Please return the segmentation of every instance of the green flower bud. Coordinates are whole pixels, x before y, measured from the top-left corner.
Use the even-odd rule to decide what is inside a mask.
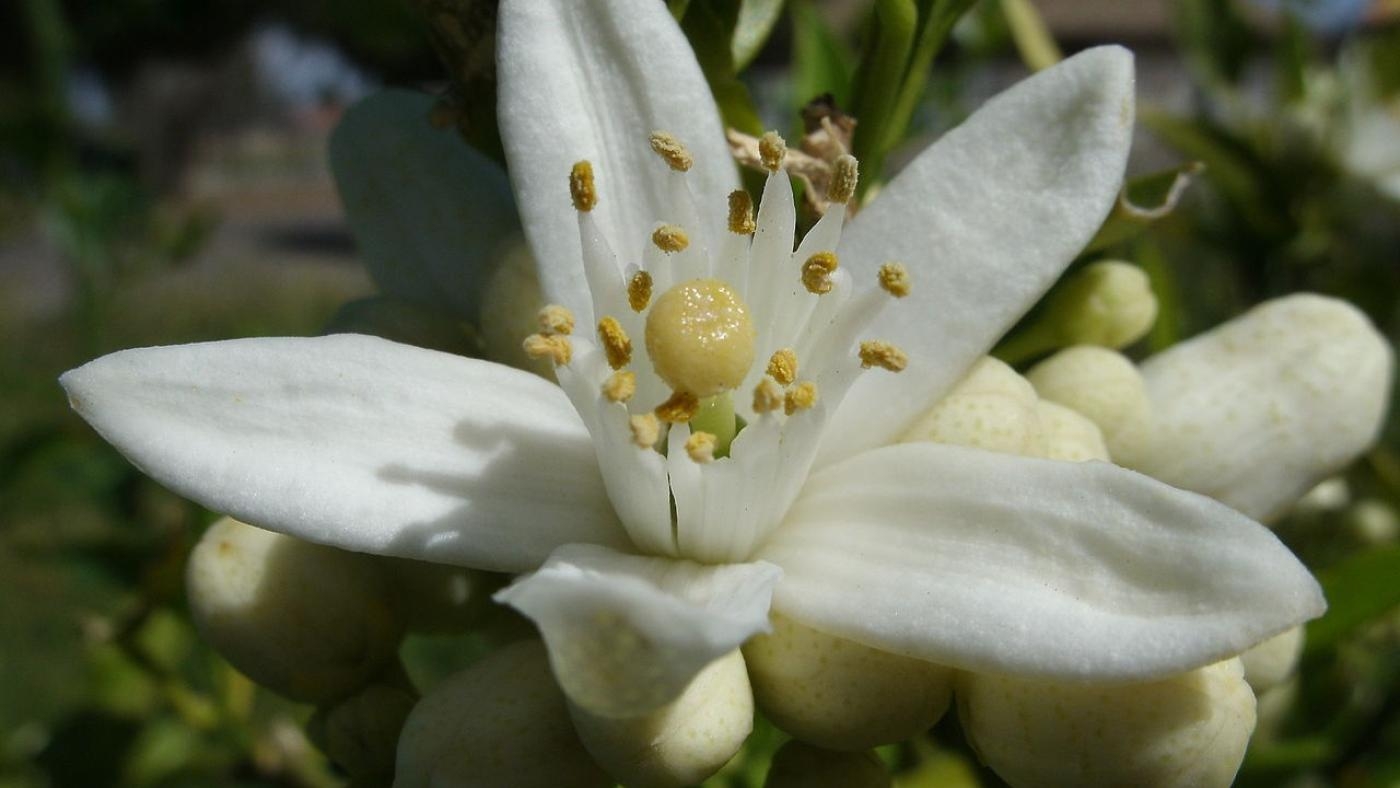
[[[794,739],[783,745],[775,755],[763,788],[888,788],[893,783],[889,771],[873,751],[851,752],[839,752],[821,749]]]
[[[1062,345],[1088,344],[1111,348],[1122,348],[1143,337],[1151,328],[1157,317],[1158,303],[1147,276],[1141,269],[1123,261],[1103,261],[1089,265],[1072,275],[1053,291],[1047,304],[1046,325],[1054,328]]]
[[[1088,685],[979,674],[963,674],[958,685],[960,720],[978,756],[1003,779],[1019,788],[1073,785],[1118,785],[1148,788],[1205,788],[1230,786],[1239,767],[1255,723],[1255,700],[1236,658],[1152,683],[1121,685]]]
[[[458,788],[610,788],[615,782],[598,767],[580,742],[570,718],[563,693],[554,681],[543,643],[529,639],[503,647],[435,687],[411,712],[400,736],[394,785],[398,788],[433,788],[440,785]]]
[[[309,725],[317,730],[316,738],[328,757],[345,771],[354,786],[378,786],[391,784],[394,775],[395,755],[401,729],[416,701],[414,694],[400,688],[381,685],[371,685],[351,697],[318,711],[315,724]]]
[[[656,711],[636,718],[608,718],[592,714],[573,704],[570,709],[581,740],[599,763],[612,775],[630,788],[668,788],[699,784],[719,770],[734,756],[752,730],[754,703],[743,656],[736,650],[706,666],[676,700]]]
[[[812,629],[777,614],[772,615],[774,632],[751,639],[743,648],[758,705],[775,725],[798,738],[831,750],[858,751],[907,739],[927,731],[946,711],[950,702],[952,670],[924,661],[889,653]]]
[[[190,556],[186,578],[189,601],[194,620],[206,639],[235,667],[255,681],[291,699],[318,703],[345,697],[368,682],[395,657],[401,630],[385,575],[372,557],[318,545],[251,526],[225,517],[208,529]]]
[[[1246,680],[1257,695],[1262,693],[1282,683],[1291,676],[1298,664],[1303,648],[1303,629],[1300,625],[1258,644],[1243,653],[1240,658],[1244,668]]]
[[[1082,345],[1063,350],[1032,368],[1026,376],[1040,397],[1072,409],[1093,421],[1101,431],[1110,456],[1121,464],[1129,464],[1144,452],[1152,438],[1152,411],[1143,378],[1131,361],[1115,351],[1088,345]]]

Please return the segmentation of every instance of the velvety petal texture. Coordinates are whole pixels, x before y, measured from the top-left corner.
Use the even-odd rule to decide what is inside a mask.
[[[1116,45],[1089,50],[1035,75],[988,102],[968,120],[921,153],[848,225],[839,248],[840,259],[858,281],[871,281],[880,264],[897,259],[908,266],[914,288],[905,305],[888,310],[873,329],[877,338],[893,341],[909,353],[910,363],[904,375],[863,375],[838,411],[824,450],[829,461],[861,449],[888,443],[937,400],[1049,287],[1094,234],[1118,195],[1130,142],[1134,109],[1132,55]]]
[[[703,667],[735,649],[752,635],[769,630],[768,613],[772,590],[781,573],[775,566],[763,562],[709,566],[682,560],[627,555],[592,545],[572,545],[560,548],[540,570],[498,593],[497,600],[516,607],[537,623],[548,646],[555,675],[573,703],[596,716],[635,718],[675,700]]]
[[[874,450],[815,474],[784,525],[757,557],[781,565],[785,575],[774,596],[774,609],[812,627],[890,651],[971,670],[1073,680],[1146,680],[1185,671],[1239,652],[1266,637],[1323,612],[1322,592],[1302,564],[1266,529],[1211,499],[1174,489],[1142,475],[1102,462],[1073,463],[1016,457],[960,447],[918,443]]]
[[[583,541],[619,546],[628,545],[606,496],[586,430],[559,389],[533,375],[510,368],[359,335],[254,339],[128,350],[108,355],[62,376],[73,408],[143,471],[185,497],[262,527],[347,549],[504,571],[533,570],[560,544]]]
[[[1376,441],[1388,404],[1395,354],[1362,312],[1344,301],[1304,293],[1271,301],[1209,332],[1148,359],[1140,368],[1155,413],[1156,427],[1146,449],[1134,459],[1134,467],[1171,484],[1217,498],[1249,516],[1266,521],[1275,518],[1325,476],[1338,471]]]
[[[498,30],[499,119],[508,165],[528,237],[539,264],[545,297],[575,308],[583,325],[592,324],[578,229],[568,187],[571,165],[584,158],[593,164],[599,200],[592,215],[623,261],[640,261],[656,222],[683,222],[684,217],[662,215],[661,209],[686,204],[673,198],[672,189],[691,189],[701,212],[699,228],[687,227],[693,243],[718,242],[727,210],[726,195],[739,184],[715,105],[693,51],[663,3],[647,0],[505,0],[500,4]],[[656,129],[672,132],[694,153],[694,166],[681,184],[648,145],[647,135]]]
[[[472,320],[479,313],[481,293],[506,245],[521,233],[507,175],[500,166],[468,145],[455,130],[432,127],[429,117],[435,98],[407,90],[384,90],[350,107],[330,138],[329,159],[342,202],[362,260],[384,294],[444,308]]]

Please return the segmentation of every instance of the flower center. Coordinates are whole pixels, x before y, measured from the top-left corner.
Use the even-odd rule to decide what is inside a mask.
[[[731,287],[720,280],[707,278],[685,281],[672,287],[657,299],[648,312],[645,327],[646,347],[656,374],[675,390],[703,398],[736,389],[744,380],[755,358],[755,331],[747,305]]]

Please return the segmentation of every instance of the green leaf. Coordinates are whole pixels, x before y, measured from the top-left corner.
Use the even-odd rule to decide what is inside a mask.
[[[831,93],[839,107],[848,108],[852,65],[850,52],[809,0],[798,0],[789,6],[793,28],[793,72],[794,92],[799,105],[825,93]]]
[[[1173,211],[1187,187],[1205,167],[1199,162],[1190,162],[1180,166],[1132,179],[1125,184],[1111,212],[1086,248],[1085,252],[1096,252],[1130,239]]]
[[[428,119],[434,101],[430,96],[402,90],[386,90],[361,101],[348,111],[330,139],[330,161],[340,195],[364,264],[385,295],[434,305],[474,321],[480,307],[480,296],[505,242],[520,234],[519,222],[505,173],[498,165],[466,144],[453,130],[433,128]]]
[[[761,134],[764,128],[747,88],[736,76],[735,62],[731,45],[733,26],[724,16],[723,2],[692,4],[687,10],[682,21],[682,28],[690,42],[716,101],[724,123],[728,126],[753,135]]]
[[[1038,71],[1053,65],[1063,59],[1063,55],[1043,19],[1030,0],[999,0],[1012,38],[1025,65],[1033,70]]]
[[[387,297],[373,297],[349,302],[342,306],[326,327],[324,333],[356,333],[372,335],[406,344],[468,356],[479,356],[480,350],[477,335],[471,324],[453,313],[428,305]]]
[[[732,62],[736,71],[741,71],[752,62],[769,38],[783,10],[784,0],[741,0],[731,41]]]
[[[1329,608],[1324,616],[1308,624],[1306,632],[1305,659],[1329,651],[1342,639],[1362,626],[1400,607],[1400,582],[1400,544],[1358,553],[1318,574]]]

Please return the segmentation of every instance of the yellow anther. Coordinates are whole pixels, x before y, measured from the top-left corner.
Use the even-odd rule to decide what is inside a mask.
[[[634,396],[637,386],[635,373],[628,370],[620,370],[611,374],[604,382],[602,386],[602,392],[609,401],[617,403],[624,403],[628,401]]]
[[[774,380],[769,377],[764,377],[755,387],[753,393],[753,408],[756,413],[769,413],[780,409],[784,407],[785,400],[783,388]]]
[[[572,333],[575,324],[574,317],[571,311],[565,307],[555,304],[551,304],[541,308],[537,318],[541,333],[545,335],[567,335]]]
[[[597,333],[609,364],[614,370],[618,370],[630,363],[632,352],[632,345],[630,339],[621,325],[616,319],[610,316],[604,316],[597,325]]]
[[[698,397],[707,397],[734,389],[742,382],[754,360],[754,329],[748,309],[741,298],[725,283],[714,279],[696,279],[676,285],[657,298],[648,311],[646,325],[646,346],[656,373],[675,390],[688,392]]]
[[[766,373],[781,385],[786,386],[792,384],[796,378],[798,367],[798,361],[795,351],[790,348],[781,348],[773,353],[766,368]]]
[[[882,341],[862,341],[859,348],[859,356],[862,368],[879,367],[888,371],[897,372],[903,371],[907,367],[908,361],[907,355],[895,345]]]
[[[754,215],[752,198],[747,191],[740,189],[730,193],[728,200],[729,211],[728,216],[728,228],[731,233],[742,235],[752,235],[756,230],[756,223]]]
[[[665,253],[675,253],[685,250],[689,245],[689,238],[683,229],[677,225],[667,224],[659,227],[652,233],[652,242]]]
[[[786,154],[787,148],[785,140],[775,131],[770,130],[764,133],[759,141],[759,152],[762,165],[770,172],[776,172],[781,168]]]
[[[693,157],[684,144],[671,133],[663,131],[653,131],[649,138],[651,148],[656,153],[675,171],[684,172],[688,171],[693,165]]]
[[[580,212],[590,212],[596,205],[598,200],[591,163],[585,160],[573,164],[569,181],[571,198],[575,209]]]
[[[829,293],[833,287],[831,276],[838,268],[838,259],[834,252],[824,251],[812,255],[803,265],[801,276],[802,282],[809,292],[819,295]]]
[[[809,409],[816,404],[818,397],[817,385],[811,381],[803,381],[788,389],[785,396],[784,405],[785,413],[790,415],[797,411]]]
[[[628,284],[628,302],[632,310],[639,313],[645,310],[651,299],[653,287],[653,279],[650,273],[643,271],[638,271],[631,279]]]
[[[699,410],[700,404],[697,396],[688,392],[675,391],[670,398],[655,408],[655,414],[660,420],[671,423],[682,423],[690,421]]]
[[[690,458],[697,463],[705,464],[715,461],[714,453],[716,449],[716,436],[708,432],[696,431],[688,438],[685,444],[685,449]]]
[[[849,202],[854,196],[858,183],[858,162],[856,158],[848,154],[843,154],[836,159],[832,167],[831,178],[828,184],[827,195],[828,201],[834,204],[844,204]]]
[[[654,414],[647,413],[630,416],[629,425],[633,442],[637,447],[645,449],[653,447],[660,436],[660,422]]]
[[[911,290],[910,278],[907,270],[902,264],[895,262],[887,262],[881,266],[878,272],[878,281],[881,288],[891,295],[897,298],[902,298],[908,295]]]
[[[527,355],[531,358],[549,358],[556,365],[567,365],[571,359],[572,347],[567,337],[562,335],[553,335],[535,334],[526,338],[523,343],[523,347]]]

